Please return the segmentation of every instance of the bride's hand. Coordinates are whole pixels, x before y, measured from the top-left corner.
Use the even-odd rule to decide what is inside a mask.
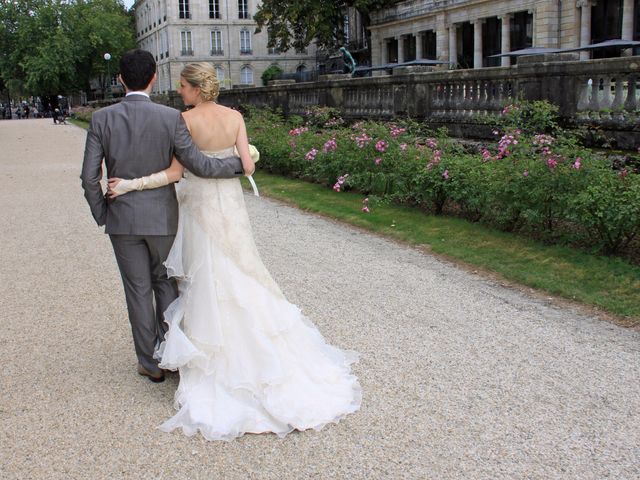
[[[107,197],[111,199],[116,197],[119,195],[114,190],[116,186],[117,186],[121,179],[117,177],[112,177],[114,178],[109,178],[107,183],[108,185],[107,193]]]

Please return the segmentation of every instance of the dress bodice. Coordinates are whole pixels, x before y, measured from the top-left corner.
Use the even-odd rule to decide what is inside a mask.
[[[202,150],[202,153],[210,157],[221,158],[229,157],[234,155],[234,146],[233,146],[220,150],[214,151]]]
[[[204,150],[200,150],[203,154],[209,157],[218,158],[226,158],[234,156],[234,146],[233,146],[220,150],[214,151]],[[184,175],[185,178],[196,177],[192,172],[185,168]]]

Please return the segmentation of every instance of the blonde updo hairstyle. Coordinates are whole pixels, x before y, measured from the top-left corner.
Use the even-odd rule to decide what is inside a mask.
[[[200,95],[204,101],[214,101],[218,98],[219,92],[219,82],[213,65],[205,62],[199,62],[186,65],[181,72],[181,76],[191,85],[201,90]]]

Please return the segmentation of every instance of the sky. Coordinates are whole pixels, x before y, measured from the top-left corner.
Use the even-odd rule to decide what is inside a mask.
[[[132,6],[135,0],[124,0],[124,4],[127,8],[128,9]]]

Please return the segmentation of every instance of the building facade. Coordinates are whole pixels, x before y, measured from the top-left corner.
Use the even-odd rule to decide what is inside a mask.
[[[509,56],[499,57],[492,56],[530,47],[563,48],[575,48],[611,39],[640,40],[640,0],[408,0],[374,13],[372,17],[371,33],[372,65],[404,62],[420,59],[430,59],[448,62],[451,68],[479,68],[491,66],[509,66],[512,62]],[[619,50],[603,50],[579,53],[582,59],[621,55]]]
[[[266,31],[255,34],[256,24],[253,19],[259,5],[259,0],[139,0],[133,5],[136,21],[136,37],[138,46],[153,53],[158,65],[158,80],[154,88],[154,93],[166,93],[176,89],[181,69],[188,63],[204,61],[214,64],[222,88],[257,86],[262,85],[261,76],[266,69],[275,64],[286,73],[304,72],[315,68],[316,52],[312,44],[303,52],[289,51],[283,52],[267,47],[268,36]]]

